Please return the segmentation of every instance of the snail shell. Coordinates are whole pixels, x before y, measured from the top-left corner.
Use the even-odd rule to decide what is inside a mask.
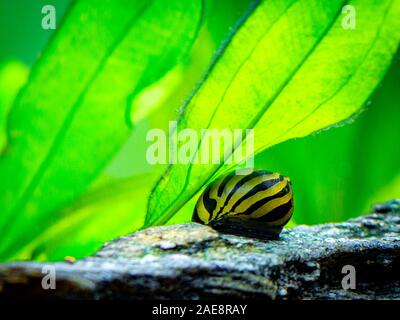
[[[228,229],[232,233],[236,233],[240,229],[246,229],[248,233],[269,237],[278,236],[284,226],[290,219],[293,213],[294,207],[294,203],[292,187],[290,179],[280,174],[261,170],[257,170],[245,175],[239,175],[234,171],[217,179],[208,186],[201,195],[198,200],[193,214],[192,221],[204,224],[209,224],[217,229]]]

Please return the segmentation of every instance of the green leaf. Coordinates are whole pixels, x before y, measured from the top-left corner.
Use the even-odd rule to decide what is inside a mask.
[[[368,100],[366,110],[359,115],[353,123],[334,130],[329,130],[323,134],[312,135],[301,139],[293,139],[268,149],[259,154],[255,159],[255,165],[273,171],[279,171],[291,178],[295,197],[295,210],[294,217],[299,224],[313,224],[346,220],[370,211],[372,205],[390,199],[400,197],[400,186],[395,180],[400,174],[400,149],[394,146],[400,140],[399,109],[400,93],[397,82],[399,78],[400,62],[400,50],[398,50],[391,66],[384,79],[372,96]]]
[[[3,149],[7,143],[6,128],[7,124],[6,123],[7,116],[9,112],[17,94],[26,81],[28,76],[28,69],[25,65],[18,61],[5,61],[2,63],[0,63],[0,151],[4,152]]]
[[[184,56],[196,35],[201,19],[202,1],[122,0],[103,1],[82,0],[75,3],[61,27],[32,71],[29,81],[16,102],[10,116],[8,153],[0,160],[0,209],[0,232],[4,239],[0,245],[0,256],[7,257],[13,248],[21,246],[57,218],[54,212],[74,199],[83,192],[109,161],[129,135],[131,129],[125,121],[132,100],[140,91],[160,78]],[[40,227],[31,228],[32,224]]]
[[[67,256],[72,256],[76,258],[81,258],[96,251],[106,242],[136,230],[143,224],[144,216],[141,212],[145,212],[147,199],[156,176],[151,174],[133,176],[128,178],[109,181],[82,196],[71,205],[63,208],[61,218],[30,241],[25,247],[21,247],[14,251],[8,259],[13,260],[26,260],[47,261],[62,260]]]
[[[307,1],[263,1],[234,35],[216,58],[202,82],[185,106],[177,130],[188,128],[195,129],[200,137],[200,129],[254,128],[255,144],[255,153],[288,139],[302,137],[345,120],[357,112],[382,79],[398,46],[400,37],[400,2],[371,0],[365,1]],[[150,197],[146,225],[165,223],[211,179],[221,172],[223,165],[190,165],[174,164],[169,167],[156,186]],[[345,4],[351,4],[356,10],[356,29],[343,29],[342,24],[343,16],[342,9]],[[199,142],[199,151],[203,142]]]

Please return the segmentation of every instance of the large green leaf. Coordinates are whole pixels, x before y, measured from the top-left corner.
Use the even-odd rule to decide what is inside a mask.
[[[400,148],[395,147],[400,140],[399,111],[400,92],[398,82],[400,75],[400,50],[398,50],[394,60],[384,79],[374,93],[368,100],[366,110],[359,115],[353,123],[333,130],[329,130],[323,134],[312,135],[301,139],[293,139],[268,149],[259,154],[255,159],[256,166],[274,171],[279,171],[290,177],[293,184],[296,207],[294,217],[297,223],[304,224],[310,224],[343,221],[369,211],[372,204],[386,201],[393,198],[400,198],[400,165]]]
[[[400,2],[387,0],[349,1],[357,11],[356,29],[345,29],[342,25],[342,9],[346,1],[289,1],[263,1],[236,32],[217,57],[203,81],[184,108],[177,130],[188,128],[195,129],[200,137],[200,129],[213,128],[255,128],[255,153],[273,145],[291,138],[304,136],[342,121],[355,114],[380,82],[398,46],[400,37]],[[149,200],[149,207],[145,225],[165,223],[210,180],[221,171],[222,165],[192,165],[174,164],[169,167],[156,186]],[[203,146],[201,141],[198,150]]]
[[[58,218],[51,213],[75,198],[83,191],[103,168],[129,135],[130,127],[125,121],[132,100],[136,94],[166,73],[187,51],[196,35],[201,19],[202,1],[122,0],[104,1],[82,0],[75,3],[60,29],[33,70],[27,85],[16,102],[9,118],[9,143],[6,154],[0,161],[0,209],[0,232],[3,237],[0,247],[0,253],[6,258],[12,247],[18,247],[40,232],[47,225]],[[24,231],[32,224],[29,234]]]

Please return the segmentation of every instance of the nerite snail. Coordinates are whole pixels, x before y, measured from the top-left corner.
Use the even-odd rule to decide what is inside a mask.
[[[233,172],[221,177],[210,184],[201,195],[198,200],[193,214],[192,221],[204,224],[208,224],[218,230],[224,231],[229,233],[240,234],[246,233],[256,237],[269,238],[274,238],[278,237],[283,227],[290,219],[293,213],[294,208],[293,193],[290,179],[278,173],[274,173],[266,171],[258,170],[248,174],[240,175]]]

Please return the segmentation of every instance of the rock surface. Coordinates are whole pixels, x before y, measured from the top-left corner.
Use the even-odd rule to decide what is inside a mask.
[[[299,226],[293,229],[283,231],[279,240],[262,240],[246,237],[220,233],[208,227],[193,223],[150,228],[115,240],[107,244],[94,256],[72,263],[62,262],[45,264],[30,262],[0,264],[0,297],[22,297],[74,299],[179,299],[238,298],[281,299],[400,299],[400,221],[399,206],[391,201],[390,206],[381,205],[374,208],[377,212],[341,223],[310,226]],[[56,290],[44,290],[41,285],[43,276],[42,269],[44,265],[56,267]],[[342,267],[350,264],[356,269],[356,289],[342,289]]]

